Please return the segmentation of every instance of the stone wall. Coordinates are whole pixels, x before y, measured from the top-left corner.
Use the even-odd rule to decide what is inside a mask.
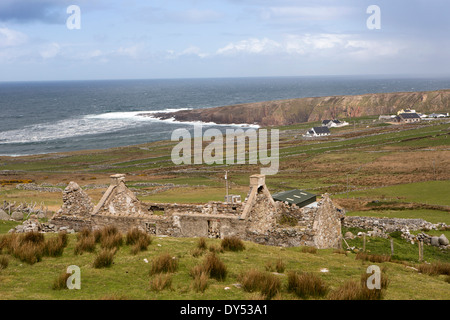
[[[364,217],[354,216],[346,216],[343,222],[343,227],[351,227],[369,230],[377,229],[383,231],[381,232],[390,233],[396,231],[401,231],[432,230],[432,229],[436,230],[438,225],[428,222],[422,219],[412,219],[390,218]]]

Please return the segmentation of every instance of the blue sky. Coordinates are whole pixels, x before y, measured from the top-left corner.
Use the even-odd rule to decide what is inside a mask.
[[[339,75],[389,74],[450,76],[450,18],[450,1],[444,0],[359,0],[279,1],[257,0],[151,0],[0,0],[0,81],[166,78]],[[69,30],[66,25],[67,9],[71,5],[77,5],[81,10],[81,29]],[[370,16],[366,11],[370,5],[377,5],[381,11],[381,30],[370,30],[365,23]]]

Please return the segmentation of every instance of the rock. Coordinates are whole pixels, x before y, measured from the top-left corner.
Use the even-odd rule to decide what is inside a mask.
[[[0,209],[0,220],[10,220],[11,218],[4,210]]]
[[[352,232],[349,231],[345,233],[344,238],[347,239],[354,239],[355,237]]]
[[[437,246],[438,248],[439,244],[439,237],[435,236],[431,238],[431,245],[433,246]]]
[[[14,212],[13,212],[11,216],[11,218],[17,221],[23,220],[24,216],[22,212],[18,211]]]
[[[449,243],[449,241],[443,233],[439,238],[439,244],[442,245],[448,245]]]

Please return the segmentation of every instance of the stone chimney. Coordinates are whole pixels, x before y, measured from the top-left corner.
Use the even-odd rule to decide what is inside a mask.
[[[261,186],[265,185],[265,175],[257,174],[250,176],[250,187],[255,187],[259,188]]]
[[[121,181],[125,182],[125,174],[115,174],[110,176],[111,180],[111,185],[115,185],[118,186]]]

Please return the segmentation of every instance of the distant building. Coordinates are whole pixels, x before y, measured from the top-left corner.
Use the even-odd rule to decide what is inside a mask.
[[[416,113],[416,110],[414,109],[403,109],[399,111],[398,110],[397,115],[408,113]]]
[[[301,208],[302,207],[309,205],[316,202],[317,195],[309,193],[305,191],[294,189],[295,190],[286,191],[278,193],[272,195],[272,198],[276,201],[286,202],[291,205],[295,205]]]
[[[449,116],[448,112],[447,114],[441,114],[433,113],[431,114],[427,117],[432,118],[444,118]]]
[[[341,121],[336,119],[337,120],[323,120],[322,122],[322,126],[325,126],[329,128],[334,127],[340,127],[344,126],[349,125],[349,123],[345,121]]]
[[[417,113],[402,113],[397,116],[397,118],[398,122],[407,123],[413,123],[420,122],[421,118],[420,117]]]
[[[303,135],[306,137],[313,137],[326,136],[330,135],[330,132],[328,127],[324,126],[320,127],[314,127],[309,130],[308,130],[306,134]]]

